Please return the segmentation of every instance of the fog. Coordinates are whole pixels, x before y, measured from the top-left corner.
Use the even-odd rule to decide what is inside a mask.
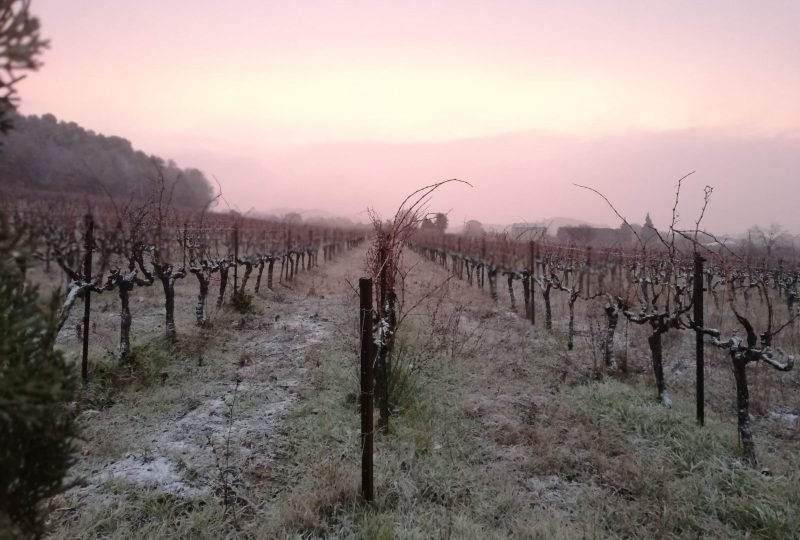
[[[777,223],[794,232],[800,232],[800,214],[797,210],[800,176],[800,138],[792,136],[739,135],[721,130],[686,130],[666,132],[635,133],[589,138],[542,133],[521,133],[495,137],[431,143],[340,142],[264,150],[255,157],[216,153],[211,148],[194,151],[174,149],[180,162],[192,163],[221,180],[227,201],[241,210],[279,207],[320,208],[357,220],[364,219],[367,206],[388,216],[409,192],[425,184],[452,177],[470,181],[474,187],[448,186],[435,195],[429,209],[450,212],[450,224],[457,225],[470,218],[487,223],[531,222],[561,215],[615,226],[619,221],[599,196],[576,187],[574,183],[591,186],[604,193],[631,222],[641,222],[648,211],[658,227],[670,223],[677,179],[692,171],[696,172],[685,181],[679,207],[681,224],[693,227],[703,200],[703,188],[709,184],[715,189],[703,225],[719,233],[741,233],[751,226]]]

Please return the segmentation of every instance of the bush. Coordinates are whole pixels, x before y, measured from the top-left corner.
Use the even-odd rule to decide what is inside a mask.
[[[253,296],[242,289],[238,289],[233,294],[231,304],[234,309],[239,313],[245,314],[254,313],[255,309]]]
[[[42,308],[36,288],[27,284],[14,263],[14,253],[18,252],[18,242],[12,241],[0,216],[0,454],[0,538],[36,537],[41,536],[44,516],[43,503],[64,489],[63,479],[73,462],[73,441],[77,434],[76,422],[66,406],[74,397],[77,386],[73,371],[53,348],[55,337],[55,304]]]
[[[411,350],[409,346],[403,341],[398,341],[398,347],[390,354],[391,362],[389,368],[388,385],[389,407],[392,414],[405,410],[411,407],[418,396],[420,390],[419,369],[424,363],[424,358],[419,352]]]

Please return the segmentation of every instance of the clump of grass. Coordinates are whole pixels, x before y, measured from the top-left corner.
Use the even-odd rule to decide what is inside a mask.
[[[425,363],[425,354],[409,346],[405,341],[399,340],[395,349],[391,354],[391,363],[389,367],[388,388],[389,405],[392,416],[410,408],[420,394],[420,371]]]
[[[123,540],[139,538],[206,538],[223,537],[227,530],[221,506],[211,497],[185,497],[158,492],[152,489],[117,480],[110,480],[105,487],[111,495],[103,504],[94,506],[66,526],[54,532],[48,537],[58,540],[78,537],[77,531],[81,531],[80,537],[85,537],[87,531],[91,531],[90,538],[103,538],[112,536]]]
[[[165,369],[169,364],[172,357],[166,339],[162,337],[158,337],[148,342],[134,345],[132,349],[132,360],[130,364],[121,365],[115,360],[103,360],[91,362],[89,368],[89,382],[86,389],[86,399],[89,405],[94,408],[101,409],[107,408],[114,404],[114,396],[127,388],[135,387],[139,388],[152,386],[157,383],[165,381]]]
[[[291,298],[287,295],[285,291],[277,289],[272,292],[270,299],[273,303],[280,304],[287,304],[291,303]]]
[[[165,369],[173,358],[170,348],[164,339],[159,337],[146,343],[134,346],[132,350],[134,354],[133,373],[139,383],[145,386],[150,386],[162,379],[162,375]]]
[[[615,381],[573,388],[568,394],[584,417],[610,438],[618,436],[628,451],[630,463],[614,475],[617,482],[613,489],[619,494],[635,497],[636,502],[604,503],[611,506],[614,518],[605,520],[605,526],[618,535],[644,531],[664,536],[706,535],[720,537],[754,536],[764,538],[792,538],[800,528],[800,486],[796,470],[786,476],[767,476],[745,465],[741,459],[733,427],[707,412],[706,425],[702,428],[695,423],[693,403],[677,398],[672,409],[667,409],[654,402],[647,393]],[[612,476],[611,471],[598,471],[600,478]]]
[[[354,464],[337,458],[312,463],[313,474],[306,478],[303,488],[295,490],[291,497],[280,507],[281,522],[285,530],[298,532],[304,535],[324,534],[337,519],[338,514],[351,512],[360,504],[359,491],[360,472]]]
[[[245,350],[240,353],[238,359],[237,364],[238,362],[239,367],[244,367],[253,363],[253,357],[252,352]]]
[[[243,314],[251,314],[255,313],[254,296],[242,289],[237,289],[233,294],[231,300],[231,305],[236,312]]]
[[[397,538],[392,521],[386,514],[370,511],[364,513],[359,523],[360,536],[361,538],[377,540],[391,540]]]
[[[677,467],[692,470],[710,457],[733,456],[736,451],[736,442],[732,431],[712,416],[703,428],[696,425],[692,404],[681,400],[671,409],[665,408],[637,389],[616,381],[610,381],[604,384],[584,385],[576,388],[573,393],[577,400],[578,409],[599,425],[624,429],[639,449],[657,449],[666,451]]]

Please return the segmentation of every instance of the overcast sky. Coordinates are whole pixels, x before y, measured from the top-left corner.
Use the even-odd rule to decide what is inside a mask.
[[[718,231],[739,232],[751,225],[777,222],[800,233],[800,1],[736,1],[732,0],[452,1],[355,2],[234,0],[34,0],[32,6],[53,46],[44,56],[45,66],[21,85],[23,113],[51,113],[96,131],[128,137],[138,147],[215,175],[223,184],[227,199],[240,208],[318,208],[358,218],[369,205],[388,215],[410,190],[443,178],[458,177],[471,181],[475,188],[449,187],[434,199],[432,210],[451,210],[451,223],[475,218],[492,224],[566,216],[615,225],[613,215],[599,198],[572,186],[573,182],[592,185],[607,194],[632,221],[641,222],[647,210],[660,227],[668,223],[676,179],[695,169],[681,203],[684,223],[694,222],[706,183],[715,187],[706,225]]]

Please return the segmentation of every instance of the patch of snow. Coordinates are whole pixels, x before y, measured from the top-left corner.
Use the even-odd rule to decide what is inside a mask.
[[[190,496],[201,494],[205,491],[187,483],[175,463],[162,456],[152,459],[142,459],[132,456],[128,456],[123,460],[111,463],[97,475],[95,481],[104,482],[114,479],[157,489],[170,494]]]
[[[118,480],[176,495],[195,496],[213,491],[221,469],[227,466],[253,468],[268,467],[277,450],[281,422],[292,404],[297,399],[296,390],[305,371],[303,364],[306,350],[312,345],[323,342],[329,334],[329,326],[305,313],[286,318],[277,332],[259,332],[238,344],[238,350],[252,352],[253,363],[236,371],[241,380],[237,388],[234,382],[211,382],[195,395],[197,405],[183,414],[168,418],[151,427],[140,426],[134,417],[129,418],[129,435],[137,439],[142,450],[103,464],[87,475],[85,487],[76,490],[81,497],[92,496],[105,497],[102,485],[110,480]],[[230,417],[235,390],[236,394],[232,423]],[[225,463],[226,448],[230,450],[229,463]],[[189,470],[192,480],[187,480]]]
[[[793,431],[798,428],[798,425],[800,420],[800,416],[797,414],[787,412],[773,411],[768,414],[770,419],[778,423],[787,430]]]
[[[548,503],[558,503],[563,502],[565,498],[564,493],[570,486],[570,482],[565,481],[556,475],[547,475],[543,476],[536,476],[530,477],[525,481],[526,487],[540,497],[543,502]]]

